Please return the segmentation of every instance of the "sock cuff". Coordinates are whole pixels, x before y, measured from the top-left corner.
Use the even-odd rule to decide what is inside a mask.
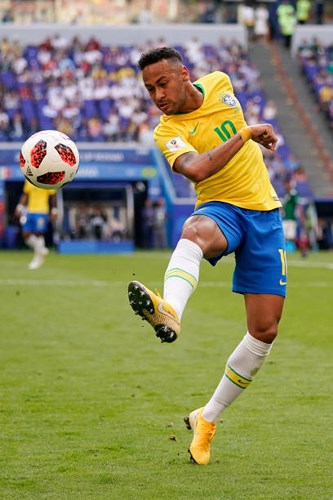
[[[249,350],[249,351],[258,356],[263,357],[267,356],[270,352],[273,344],[268,344],[261,341],[255,338],[248,332],[247,332],[243,339],[244,343]]]
[[[202,259],[203,255],[203,253],[201,249],[197,244],[190,240],[189,239],[181,238],[178,242],[176,247],[177,251],[184,251],[186,257],[191,257],[191,256],[197,259]]]

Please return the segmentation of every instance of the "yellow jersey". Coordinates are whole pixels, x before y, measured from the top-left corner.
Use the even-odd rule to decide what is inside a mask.
[[[26,180],[23,187],[23,193],[27,194],[28,196],[27,210],[31,213],[49,213],[49,201],[50,197],[56,193],[56,191],[52,189],[45,189],[36,187]]]
[[[239,102],[234,95],[230,78],[224,73],[217,71],[206,75],[194,82],[194,85],[200,89],[203,95],[203,103],[199,108],[191,112],[172,115],[162,115],[159,123],[154,131],[154,140],[172,168],[177,157],[187,152],[196,152],[200,154],[213,149],[233,136],[242,128],[247,125]],[[282,206],[271,183],[260,146],[252,140],[248,140],[240,150],[221,170],[208,178],[194,184],[197,195],[196,208],[202,204],[211,201],[219,201],[229,203],[245,209],[268,211]]]

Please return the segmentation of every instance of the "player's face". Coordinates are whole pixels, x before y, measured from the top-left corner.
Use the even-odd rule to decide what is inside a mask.
[[[162,60],[144,68],[142,75],[145,86],[151,98],[155,104],[164,114],[169,115],[186,111],[187,97],[187,82],[189,82],[189,74],[187,69],[183,66],[172,61],[166,60]]]

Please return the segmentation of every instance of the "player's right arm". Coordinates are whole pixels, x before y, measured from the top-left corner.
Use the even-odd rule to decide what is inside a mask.
[[[200,154],[194,151],[187,152],[177,157],[173,165],[173,169],[175,172],[183,175],[193,182],[197,183],[210,177],[222,169],[235,155],[243,146],[247,140],[251,139],[270,150],[275,150],[277,142],[277,137],[274,132],[273,127],[269,124],[260,124],[247,127],[245,127],[232,137],[223,143],[211,150]]]
[[[15,210],[15,217],[20,217],[21,214],[23,209],[27,206],[28,200],[28,194],[24,193],[23,192],[21,196]]]

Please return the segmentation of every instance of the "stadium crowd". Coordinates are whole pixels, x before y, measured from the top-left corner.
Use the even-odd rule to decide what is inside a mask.
[[[311,40],[304,40],[298,49],[298,60],[302,71],[313,92],[315,98],[319,105],[320,109],[329,121],[329,125],[333,130],[333,44],[324,45],[316,37]]]

